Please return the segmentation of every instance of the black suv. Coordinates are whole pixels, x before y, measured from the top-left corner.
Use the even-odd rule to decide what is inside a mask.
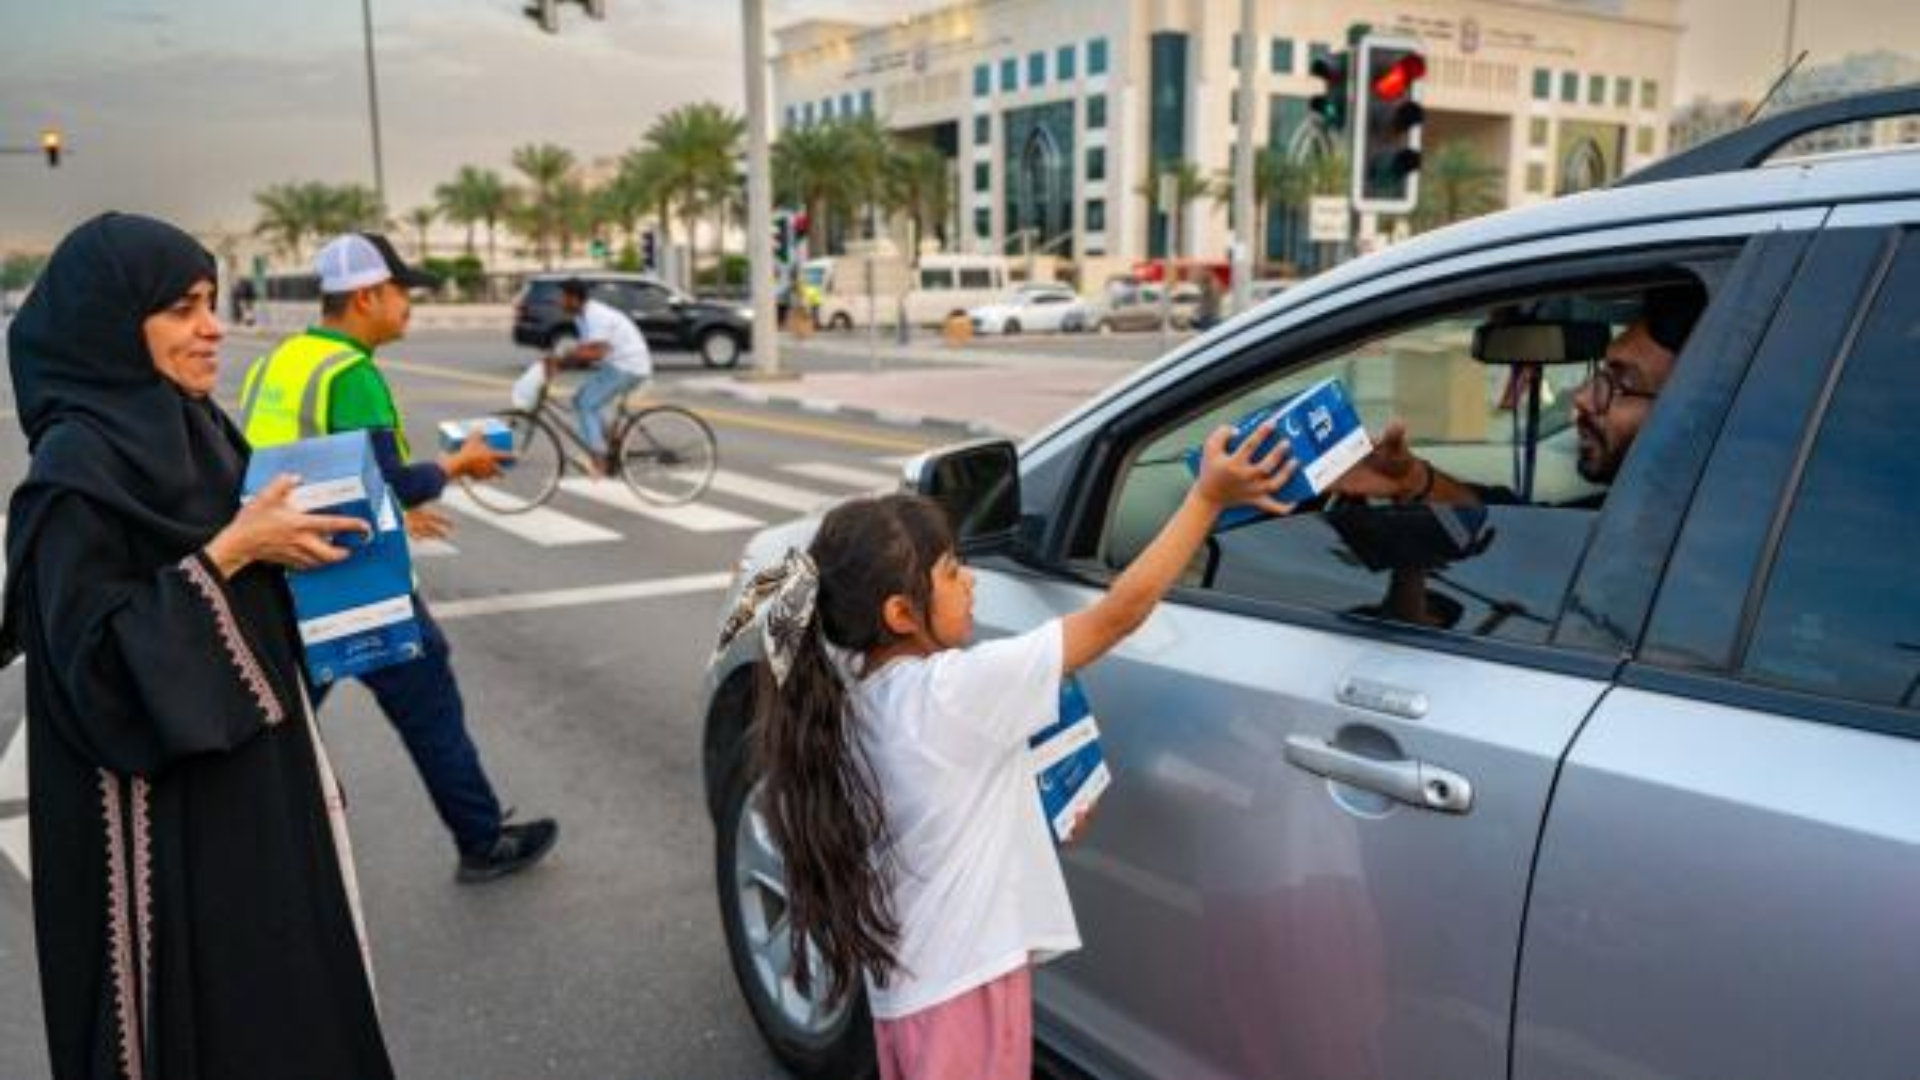
[[[574,324],[561,307],[561,283],[575,277],[589,284],[591,297],[613,306],[634,321],[652,349],[693,350],[710,368],[733,368],[752,345],[751,311],[743,306],[691,299],[645,274],[595,271],[591,272],[541,274],[530,278],[516,299],[513,338],[518,345],[546,350],[565,349],[574,337]]]

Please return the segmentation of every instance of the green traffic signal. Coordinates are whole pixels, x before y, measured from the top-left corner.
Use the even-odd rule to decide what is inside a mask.
[[[1310,74],[1322,83],[1322,91],[1310,99],[1309,108],[1329,135],[1344,130],[1347,124],[1350,97],[1349,82],[1351,56],[1348,52],[1326,53],[1315,58],[1310,65]]]

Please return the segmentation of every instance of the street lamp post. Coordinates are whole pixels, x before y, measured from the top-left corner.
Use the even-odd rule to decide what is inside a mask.
[[[1255,236],[1255,102],[1255,62],[1257,35],[1256,0],[1242,0],[1240,29],[1237,45],[1239,68],[1238,89],[1238,147],[1234,162],[1234,190],[1235,238],[1231,268],[1233,283],[1232,307],[1236,314],[1247,310],[1251,303],[1251,282]]]
[[[743,0],[746,79],[746,119],[748,131],[748,238],[754,330],[752,346],[761,376],[774,377],[781,373],[774,282],[775,271],[772,244],[772,200],[767,91],[765,13],[765,0]]]
[[[362,0],[364,52],[370,114],[375,188],[384,215],[386,211],[386,198],[379,104],[373,33],[371,17],[371,0]]]

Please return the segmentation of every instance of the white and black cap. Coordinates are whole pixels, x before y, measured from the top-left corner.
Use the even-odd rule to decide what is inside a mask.
[[[405,288],[435,288],[441,283],[437,277],[408,266],[385,236],[377,233],[349,233],[337,237],[322,248],[315,259],[315,270],[320,279],[322,293],[330,294],[349,293],[391,280]]]

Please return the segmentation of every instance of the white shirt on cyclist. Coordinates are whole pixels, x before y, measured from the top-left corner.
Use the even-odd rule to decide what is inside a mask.
[[[609,349],[602,363],[641,378],[651,378],[653,368],[649,349],[643,335],[631,319],[617,309],[601,301],[589,298],[576,318],[576,334],[580,344],[604,344]]]

